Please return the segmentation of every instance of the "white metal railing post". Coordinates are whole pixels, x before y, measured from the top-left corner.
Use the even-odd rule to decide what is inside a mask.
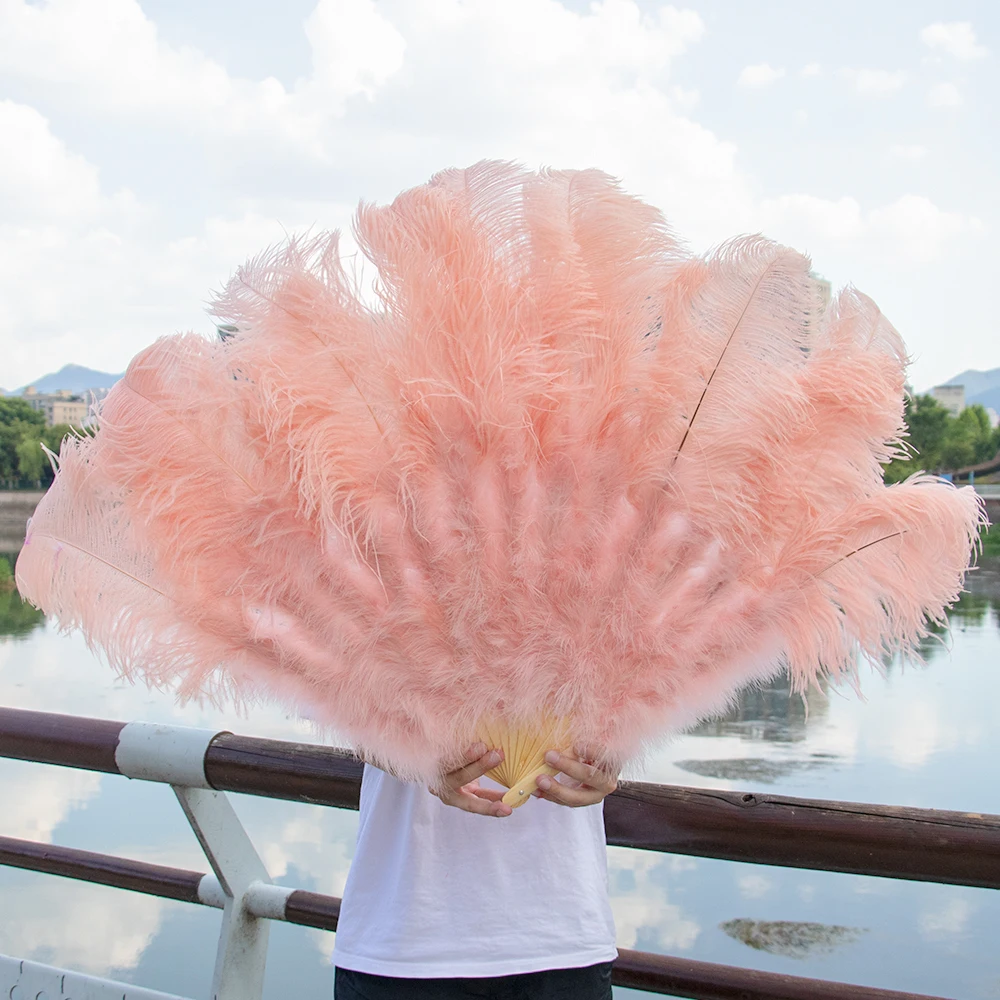
[[[209,745],[221,731],[131,722],[121,730],[115,756],[120,771],[128,777],[167,783],[171,785],[224,893],[223,915],[212,985],[211,1000],[261,1000],[264,978],[272,903],[271,897],[284,899],[291,890],[271,886],[269,875],[226,795],[211,788],[204,771],[204,758]],[[214,896],[214,887],[205,885],[206,893]]]
[[[267,871],[226,796],[214,790],[176,786],[174,790],[187,817],[225,894],[225,902],[212,985],[212,1000],[261,1000],[270,923],[249,912],[247,894],[253,885],[270,882]]]

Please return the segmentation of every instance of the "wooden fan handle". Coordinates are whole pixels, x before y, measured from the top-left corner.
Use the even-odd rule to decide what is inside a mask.
[[[542,764],[527,775],[520,781],[509,789],[501,800],[513,809],[527,802],[533,792],[537,790],[536,778],[544,773],[553,777],[560,772],[548,764]]]

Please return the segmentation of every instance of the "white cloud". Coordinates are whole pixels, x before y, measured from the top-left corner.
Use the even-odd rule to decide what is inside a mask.
[[[963,98],[961,92],[956,84],[949,82],[943,82],[935,85],[930,88],[927,99],[928,106],[932,108],[949,108],[958,107],[963,104]]]
[[[445,147],[452,162],[472,161],[484,155],[549,156],[551,162],[573,154],[569,144],[617,148],[639,122],[647,134],[653,122],[665,149],[691,148],[693,142],[673,124],[697,100],[692,88],[668,85],[671,61],[701,39],[705,25],[696,12],[665,5],[648,15],[632,0],[604,0],[577,14],[555,0],[515,0],[502,4],[436,0],[391,0],[375,6],[372,0],[321,0],[304,27],[312,54],[313,74],[288,89],[272,77],[257,81],[237,78],[197,49],[167,45],[134,0],[55,0],[42,8],[21,0],[8,0],[9,14],[0,43],[0,70],[55,87],[61,101],[133,119],[167,122],[176,129],[198,133],[225,153],[233,169],[268,156],[325,169],[331,164],[372,182],[417,158],[438,170]],[[365,104],[378,103],[378,123],[364,122]],[[236,155],[233,139],[247,140],[246,156]],[[726,144],[712,140],[727,159]],[[695,141],[697,157],[705,144]]]
[[[0,169],[0,319],[7,384],[20,384],[71,359],[114,370],[153,336],[189,327],[209,328],[201,303],[246,254],[304,224],[323,228],[346,221],[345,199],[386,200],[445,166],[495,157],[559,166],[597,165],[621,177],[627,189],[664,209],[672,225],[698,249],[761,224],[783,190],[821,190],[824,167],[813,164],[795,185],[769,188],[772,166],[758,149],[755,162],[740,161],[736,144],[695,120],[702,60],[684,59],[705,35],[705,22],[693,9],[625,0],[571,5],[551,0],[321,0],[304,25],[300,43],[306,54],[279,80],[238,63],[165,36],[136,0],[3,0],[0,67],[21,101],[79,119],[73,131],[86,134],[86,146],[24,104],[18,114],[34,159],[19,152]],[[853,233],[865,233],[872,192],[853,186],[854,206],[816,197],[801,220],[779,212],[784,232],[802,233],[820,256],[817,231],[840,233],[839,244],[854,252]],[[863,95],[889,94],[906,84],[903,73],[861,69],[841,73]],[[777,53],[764,76],[835,73],[824,49],[816,49],[814,64]],[[116,137],[131,129],[128,155],[112,166]],[[170,156],[185,161],[188,173],[167,180]],[[166,153],[153,170],[143,169],[152,145]],[[825,113],[799,102],[815,124]],[[882,132],[870,151],[876,158],[887,143]],[[789,112],[800,135],[803,114]],[[970,314],[969,330],[985,326]]]
[[[0,798],[11,806],[4,810],[0,834],[43,843],[50,843],[54,831],[73,810],[81,807],[99,794],[102,776],[93,772],[49,767],[30,762],[4,760],[0,769]]]
[[[980,232],[984,228],[981,220],[974,216],[942,210],[926,197],[908,194],[902,196],[883,208],[875,209],[869,214],[868,221],[872,235],[886,241],[900,253],[901,257],[919,263],[928,263],[941,258],[954,244],[959,237]]]
[[[858,95],[879,97],[889,95],[898,91],[902,88],[906,80],[906,74],[901,71],[891,71],[879,69],[869,69],[845,68],[840,71],[840,75],[852,84],[855,91]]]
[[[920,33],[921,40],[929,49],[942,51],[960,60],[966,61],[978,59],[987,55],[988,50],[977,42],[972,23],[966,22],[936,22],[925,27]]]
[[[169,904],[162,899],[91,884],[44,877],[22,884],[3,887],[4,905],[0,911],[0,934],[5,951],[22,958],[42,961],[93,975],[104,976],[114,970],[135,968],[146,948],[159,929],[164,911]]]
[[[700,92],[696,89],[690,89],[679,86],[672,86],[669,91],[669,96],[671,104],[679,114],[687,114],[691,112],[697,107],[700,102]]]
[[[889,155],[895,158],[908,161],[918,161],[925,158],[928,151],[926,147],[920,144],[894,144],[889,147]]]
[[[766,199],[761,203],[760,212],[763,230],[771,233],[780,232],[780,239],[799,247],[809,247],[817,238],[834,242],[842,242],[856,239],[862,234],[863,222],[861,206],[856,199],[846,196],[835,201],[806,194],[790,194],[771,199]]]
[[[895,713],[884,720],[884,726],[880,733],[881,738],[877,746],[877,752],[884,754],[901,768],[916,769],[921,767],[948,742],[936,706],[930,701],[914,700],[906,707],[910,710],[905,714]]]
[[[64,144],[52,134],[45,118],[33,108],[4,99],[0,104],[0,147],[5,151],[0,160],[0,218],[6,224],[21,223],[27,220],[73,222],[93,218],[100,210],[101,195],[97,169],[81,156],[69,152]]]
[[[55,87],[65,103],[128,117],[165,121],[185,131],[212,135],[220,139],[236,136],[279,139],[303,154],[323,158],[320,134],[324,120],[342,114],[346,100],[356,94],[370,95],[398,68],[402,55],[402,40],[394,36],[392,27],[376,13],[371,0],[323,0],[305,25],[313,47],[317,73],[293,94],[271,76],[255,82],[230,76],[220,64],[193,47],[173,47],[160,38],[155,24],[145,15],[136,0],[55,0],[43,6],[14,0],[6,4],[4,30],[0,36],[0,71]],[[332,31],[330,20],[340,18],[341,32]]]
[[[326,89],[345,98],[361,92],[371,100],[380,86],[402,67],[406,41],[388,20],[378,13],[373,0],[321,0],[305,22],[305,28],[312,50],[315,81]]]
[[[196,325],[210,329],[201,304],[244,258],[283,238],[286,231],[274,215],[248,210],[229,218],[209,217],[188,237],[165,241],[155,235],[158,213],[153,206],[140,204],[128,190],[109,194],[101,190],[97,168],[53,135],[47,121],[33,108],[3,100],[0,109],[0,263],[0,335],[5,339],[5,366],[16,373],[11,382],[16,385],[49,369],[52,355],[91,359],[91,363],[118,371],[124,360],[157,336]],[[336,225],[348,223],[351,212],[345,205],[293,205],[283,220],[292,228],[305,227],[318,216]],[[103,357],[93,351],[99,342]]]
[[[249,735],[309,742],[326,742],[313,725],[273,705],[254,706],[241,716],[231,709],[220,710],[209,704],[177,704],[169,691],[151,691],[142,683],[121,682],[100,658],[89,651],[80,632],[61,634],[50,619],[43,629],[34,632],[30,643],[0,642],[0,704],[11,707],[124,720],[140,719],[194,726],[223,728]],[[86,780],[77,785],[70,781],[57,787],[60,804],[48,814],[55,817],[56,826],[69,809],[90,800],[87,782],[93,778],[80,772]],[[14,774],[12,769],[37,767],[33,765],[0,760],[0,770]],[[55,769],[53,774],[76,774]],[[92,775],[101,780],[123,780]],[[42,830],[49,823],[42,818]]]
[[[623,178],[628,188],[669,210],[679,230],[704,244],[724,237],[747,213],[748,195],[735,163],[735,147],[686,117],[698,101],[697,91],[670,80],[671,62],[702,38],[705,26],[696,12],[666,6],[647,14],[632,0],[605,0],[578,14],[553,0],[466,4],[457,0],[322,0],[305,25],[316,71],[289,89],[273,79],[239,80],[199,50],[167,44],[134,0],[55,0],[43,6],[10,0],[0,44],[0,70],[49,89],[62,105],[174,136],[195,135],[222,181],[245,178],[256,195],[252,202],[228,194],[210,219],[196,216],[178,233],[172,205],[140,204],[126,192],[103,191],[96,167],[66,147],[31,107],[17,111],[34,139],[0,170],[0,200],[14,197],[48,219],[17,228],[0,224],[0,337],[17,342],[5,380],[17,385],[52,367],[43,357],[77,358],[115,371],[153,336],[193,326],[208,329],[201,303],[246,256],[304,224],[327,228],[350,221],[343,204],[328,201],[331,170],[351,197],[388,198],[447,164],[467,164],[489,155],[557,165],[599,165]],[[64,219],[74,204],[80,206],[72,225]]]
[[[937,906],[920,914],[919,925],[921,936],[927,941],[936,941],[964,933],[974,909],[966,897],[953,897],[943,906]]]
[[[738,878],[737,883],[741,896],[745,899],[759,899],[769,894],[774,887],[772,880],[760,874],[749,874]]]
[[[612,886],[610,901],[614,917],[618,946],[626,948],[634,948],[641,933],[645,941],[651,936],[663,950],[670,952],[691,950],[698,938],[701,928],[697,921],[686,915],[680,906],[669,902],[667,889],[663,880],[654,876],[668,868],[663,860],[650,853],[616,848],[608,852],[609,879]],[[614,885],[624,872],[631,872],[633,878],[628,881],[628,890],[623,893],[615,892]]]
[[[747,88],[759,88],[767,86],[784,77],[785,73],[785,68],[773,68],[767,62],[745,66],[736,82],[739,86]]]
[[[792,194],[764,200],[759,207],[760,227],[788,244],[807,250],[817,243],[850,245],[861,256],[875,248],[914,263],[928,263],[944,256],[960,236],[981,231],[984,223],[976,217],[940,209],[926,197],[907,194],[885,205],[865,211],[857,200],[847,196],[832,200],[805,194]]]
[[[230,76],[220,64],[194,48],[168,45],[135,0],[55,0],[43,7],[11,0],[0,48],[0,70],[63,87],[64,98],[125,116],[168,119],[177,127],[222,139],[275,140],[318,163],[331,164],[343,156],[343,138],[335,127],[353,97],[374,99],[396,80],[406,92],[408,121],[395,124],[412,127],[428,115],[439,119],[448,106],[475,109],[475,126],[495,128],[516,117],[515,110],[552,112],[544,97],[556,99],[572,115],[572,104],[587,104],[607,91],[629,91],[659,82],[671,60],[703,36],[704,25],[697,13],[664,5],[654,17],[644,16],[634,0],[605,0],[579,15],[554,0],[512,0],[506,4],[463,3],[458,0],[409,0],[377,5],[371,0],[321,0],[304,25],[312,56],[313,73],[289,90],[272,76],[255,82]],[[452,81],[442,95],[442,72]]]

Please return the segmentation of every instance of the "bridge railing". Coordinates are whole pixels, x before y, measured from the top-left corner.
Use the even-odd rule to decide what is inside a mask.
[[[333,931],[339,915],[340,900],[310,891],[274,885],[224,793],[229,791],[357,810],[363,765],[348,753],[327,747],[240,736],[225,732],[137,722],[127,723],[0,708],[0,757],[73,767],[171,784],[205,854],[212,873],[193,872],[80,850],[0,837],[0,864],[74,878],[224,910],[210,995],[215,1000],[261,1000],[269,921],[278,920]],[[814,800],[625,782],[605,802],[606,837],[611,845],[755,863],[1000,889],[1000,816]],[[617,985],[696,1000],[940,1000],[921,995],[717,965],[676,957],[622,949],[612,977]],[[35,997],[41,991],[68,1000],[184,1000],[153,991],[0,956],[0,996]]]

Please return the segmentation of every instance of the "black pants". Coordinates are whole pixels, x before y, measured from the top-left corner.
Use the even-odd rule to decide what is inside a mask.
[[[335,969],[335,1000],[612,1000],[611,962],[580,968],[560,969],[496,977],[419,979],[377,976],[339,968]]]

